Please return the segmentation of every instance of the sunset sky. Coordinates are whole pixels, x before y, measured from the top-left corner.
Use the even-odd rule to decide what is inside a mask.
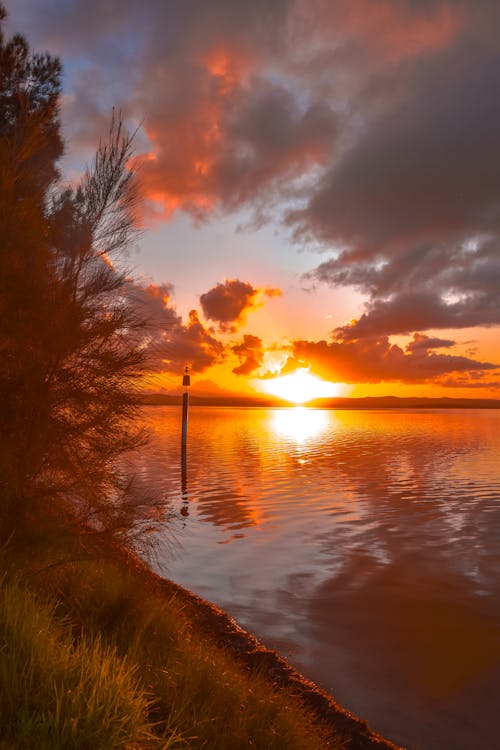
[[[500,397],[500,344],[500,2],[494,0],[101,0],[6,0],[9,31],[22,31],[34,48],[60,55],[64,66],[62,118],[68,151],[62,166],[67,178],[75,181],[108,127],[113,106],[121,111],[130,130],[138,127],[135,161],[142,198],[141,233],[127,260],[131,275],[130,294],[155,328],[147,344],[151,353],[150,388],[169,391],[178,387],[184,364],[192,365],[194,391],[261,392],[271,378],[303,369],[329,383],[331,396],[412,395],[464,397]]]

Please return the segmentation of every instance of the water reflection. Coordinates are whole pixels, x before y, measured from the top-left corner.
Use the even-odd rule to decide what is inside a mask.
[[[244,495],[234,492],[225,486],[220,488],[215,487],[210,491],[204,492],[198,501],[198,513],[200,517],[227,531],[234,531],[258,525],[259,521],[259,512],[252,505]],[[241,534],[238,538],[242,538]]]
[[[180,510],[180,514],[184,517],[187,517],[189,514],[189,500],[187,488],[187,449],[185,445],[183,445],[181,451],[181,490],[182,506]]]
[[[328,412],[321,410],[309,409],[305,407],[297,407],[288,409],[277,409],[272,411],[272,417],[271,421],[273,429],[277,434],[293,440],[298,444],[301,445],[312,438],[317,438],[326,430],[329,424]]]
[[[179,540],[184,550],[173,558],[168,549],[159,553],[160,571],[225,608],[343,702],[395,741],[429,750],[448,748],[495,747],[500,725],[495,706],[500,670],[500,484],[497,465],[500,430],[500,412],[333,412],[303,409],[192,409],[189,455],[189,523]],[[156,438],[137,460],[143,474],[157,483],[158,493],[179,511],[188,492],[178,461],[178,416],[173,410],[158,408],[144,412]],[[159,545],[173,536],[168,527]]]

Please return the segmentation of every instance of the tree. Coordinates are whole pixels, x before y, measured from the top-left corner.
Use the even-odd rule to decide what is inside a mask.
[[[42,514],[62,514],[85,529],[127,536],[137,521],[136,507],[130,494],[130,483],[119,467],[119,456],[141,442],[141,433],[135,428],[136,402],[133,385],[142,372],[141,326],[128,302],[126,273],[120,269],[119,259],[134,233],[134,210],[136,203],[134,176],[127,166],[131,155],[131,138],[124,132],[119,119],[113,118],[107,143],[100,144],[93,164],[76,190],[59,188],[57,162],[62,152],[58,114],[60,87],[60,63],[49,55],[32,55],[21,35],[5,42],[1,27],[6,12],[0,4],[0,411],[2,424],[0,443],[0,509],[3,533],[9,534],[40,519]]]

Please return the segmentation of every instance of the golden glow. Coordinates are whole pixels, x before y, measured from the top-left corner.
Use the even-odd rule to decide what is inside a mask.
[[[307,440],[315,437],[325,430],[328,425],[328,412],[322,410],[308,409],[305,407],[294,407],[296,408],[274,410],[272,418],[272,426],[276,433],[285,437],[290,438],[299,444],[303,443]]]
[[[302,404],[316,398],[339,396],[339,385],[331,382],[324,381],[317,377],[309,373],[307,369],[302,368],[289,375],[285,375],[262,382],[262,387],[267,393],[297,404]]]
[[[227,78],[230,74],[233,66],[229,54],[222,50],[214,50],[211,54],[206,57],[206,67],[212,76]]]

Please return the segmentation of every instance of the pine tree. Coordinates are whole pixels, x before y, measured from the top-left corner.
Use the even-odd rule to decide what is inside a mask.
[[[47,54],[32,54],[24,38],[18,35],[6,41],[1,31],[5,11],[0,4],[0,416],[2,427],[0,439],[0,510],[3,534],[8,535],[38,523],[42,516],[66,515],[80,531],[113,534],[126,538],[138,524],[137,509],[129,491],[131,487],[118,462],[123,453],[139,444],[141,436],[134,423],[136,412],[133,384],[142,373],[141,327],[128,303],[127,279],[118,262],[134,232],[135,182],[127,166],[131,153],[131,140],[118,120],[112,120],[108,141],[99,145],[94,162],[76,190],[59,188],[57,161],[62,153],[58,111],[61,69],[58,60]]]

